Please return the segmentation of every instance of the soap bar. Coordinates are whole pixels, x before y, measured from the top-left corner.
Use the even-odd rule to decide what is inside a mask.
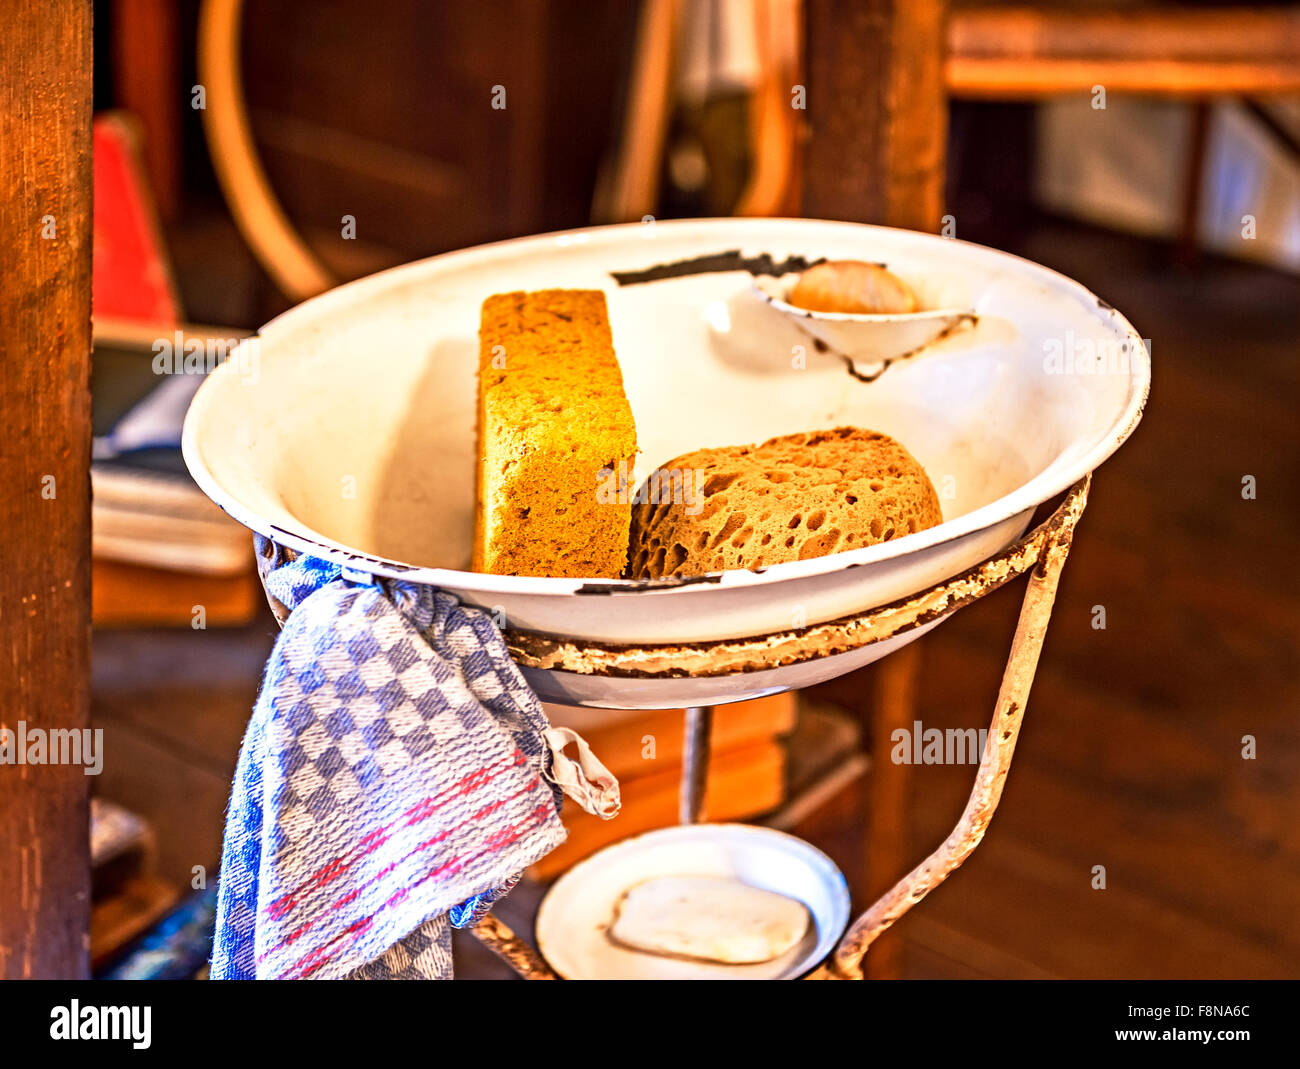
[[[773,960],[799,944],[811,922],[807,908],[797,900],[725,877],[676,876],[653,879],[630,888],[619,902],[617,915],[609,933],[617,943],[650,953],[687,957],[730,964],[750,964]]]

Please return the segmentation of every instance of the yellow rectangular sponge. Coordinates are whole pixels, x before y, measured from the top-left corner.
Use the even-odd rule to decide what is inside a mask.
[[[484,301],[481,314],[478,395],[477,502],[473,570],[492,574],[564,577],[619,577],[627,564],[631,506],[626,487],[617,487],[616,479],[631,471],[636,450],[635,426],[613,347],[605,297],[600,290],[552,290],[495,294]]]

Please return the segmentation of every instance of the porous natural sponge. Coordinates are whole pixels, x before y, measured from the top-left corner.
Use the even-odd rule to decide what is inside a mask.
[[[571,577],[619,577],[626,565],[631,505],[629,494],[599,493],[609,471],[630,471],[636,449],[635,427],[614,352],[604,293],[598,290],[546,290],[493,295],[484,302],[481,313],[478,399],[477,506],[473,570],[508,575]]]
[[[683,494],[657,503],[644,487],[638,491],[632,517],[630,578],[697,575],[726,569],[763,567],[867,546],[909,534],[943,522],[939,499],[924,469],[903,446],[887,435],[851,427],[777,437],[760,445],[705,449],[682,455],[662,468],[681,473],[687,487],[702,493],[702,499]]]

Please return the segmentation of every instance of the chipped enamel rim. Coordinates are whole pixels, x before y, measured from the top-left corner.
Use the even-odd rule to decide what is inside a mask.
[[[1069,492],[1057,508],[1034,529],[1000,553],[948,580],[920,593],[853,615],[801,628],[735,639],[687,643],[604,644],[508,629],[503,632],[513,661],[525,667],[613,677],[663,679],[716,677],[777,669],[829,656],[837,656],[925,628],[940,621],[1034,568],[1054,541],[1071,542],[1075,527],[1086,506],[1091,477],[1087,474]]]
[[[217,392],[215,376],[238,373],[238,350],[213,372],[197,392],[187,413],[182,434],[182,453],[191,474],[204,493],[242,525],[275,540],[278,544],[337,564],[355,574],[391,578],[484,594],[546,595],[555,596],[656,594],[694,586],[699,592],[718,586],[735,588],[763,586],[811,576],[826,575],[895,558],[950,542],[1018,515],[1065,491],[1111,456],[1137,427],[1150,391],[1150,358],[1140,335],[1122,314],[1076,281],[1026,259],[970,242],[904,231],[947,250],[957,243],[1030,272],[1109,315],[1132,346],[1128,395],[1121,414],[1070,464],[1050,467],[1009,494],[944,523],[888,542],[805,560],[775,564],[756,570],[738,569],[687,577],[638,580],[504,576],[454,569],[419,566],[376,556],[332,539],[302,523],[289,530],[272,523],[248,507],[217,480],[203,459],[201,439]],[[453,257],[469,267],[493,261],[506,247],[534,243],[624,246],[630,236],[644,233],[641,222],[555,232],[483,245],[406,264],[360,279],[308,300],[269,321],[253,338],[261,340],[260,359],[276,359],[274,340],[280,333],[304,327],[344,294],[351,301],[391,285],[398,276]],[[761,242],[765,227],[806,226],[810,244],[815,245],[818,228],[858,229],[868,243],[871,235],[900,229],[823,220],[714,218],[656,222],[656,227],[669,228],[689,237],[693,229],[706,236],[732,228],[747,243]]]

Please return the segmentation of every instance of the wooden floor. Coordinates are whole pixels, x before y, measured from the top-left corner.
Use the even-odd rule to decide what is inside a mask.
[[[1076,277],[1124,312],[1152,343],[1156,380],[1147,414],[1131,442],[1100,470],[1069,561],[1003,803],[985,841],[967,864],[898,925],[903,975],[910,977],[1297,977],[1300,973],[1300,693],[1297,649],[1300,494],[1295,443],[1300,292],[1295,279],[1243,265],[1209,263],[1192,272],[1176,270],[1162,247],[1078,228],[1045,223],[1017,251]],[[169,875],[188,884],[193,865],[215,866],[230,773],[274,625],[267,620],[239,632],[119,632],[95,636],[95,716],[107,732],[102,792],[148,813],[159,827],[161,863]],[[926,727],[986,725],[1022,590],[1019,583],[964,611],[926,637],[918,716]],[[917,861],[940,841],[960,813],[974,768],[927,766],[911,770],[909,840]],[[870,820],[859,784],[797,829],[841,864],[863,906],[862,827]],[[458,973],[465,978],[508,975],[488,953],[465,939],[458,942]],[[819,698],[860,706],[870,686],[864,672],[819,689]],[[497,908],[509,924],[527,928],[537,890],[520,888]],[[1242,479],[1254,475],[1258,496],[1243,500]],[[1106,628],[1093,629],[1094,606],[1105,606]],[[1254,738],[1256,758],[1242,759],[1244,736]],[[1105,866],[1105,889],[1093,889],[1095,866]]]

